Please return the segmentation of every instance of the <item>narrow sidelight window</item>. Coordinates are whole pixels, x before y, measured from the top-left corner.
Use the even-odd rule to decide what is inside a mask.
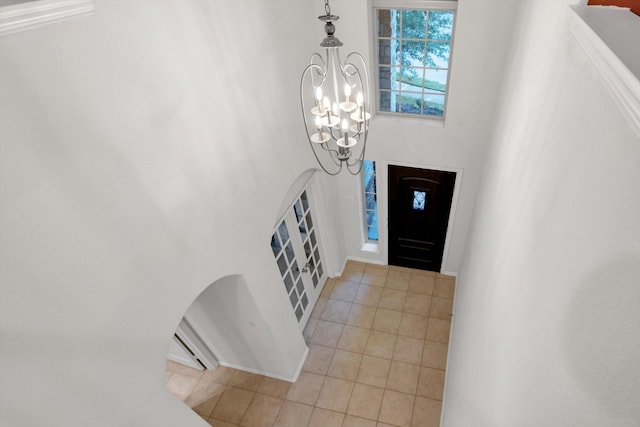
[[[374,242],[378,242],[378,221],[377,206],[376,183],[376,169],[374,161],[364,160],[363,169],[363,181],[364,197],[366,233],[367,241]]]

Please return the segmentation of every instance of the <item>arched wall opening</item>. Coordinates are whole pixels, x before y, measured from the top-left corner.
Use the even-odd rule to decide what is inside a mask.
[[[271,275],[258,272],[247,264],[247,269],[220,277],[207,286],[194,300],[185,312],[176,330],[203,364],[194,368],[206,368],[211,372],[204,372],[203,376],[217,375],[212,372],[218,364],[222,366],[221,372],[228,368],[233,368],[291,382],[295,381],[304,363],[308,351],[297,320],[282,282],[272,283]],[[307,169],[297,176],[283,195],[280,208],[274,218],[273,225],[279,224],[303,191],[312,194],[318,218],[314,218],[318,232],[318,237],[325,245],[326,267],[331,277],[339,270],[344,260],[344,250],[339,239],[333,211],[336,203],[333,186],[336,182],[312,169]],[[167,388],[193,408],[202,403],[193,401],[194,384],[183,377],[184,383],[173,381],[168,371]],[[170,353],[180,343],[173,335],[168,343]],[[274,272],[278,271],[277,260],[270,255]],[[264,241],[264,251],[272,252],[269,241]],[[183,356],[189,360],[189,353],[182,351]],[[176,361],[169,352],[168,359]],[[267,264],[263,263],[262,269],[267,268]],[[179,372],[184,367],[178,365]],[[270,291],[265,293],[267,287]]]
[[[177,330],[179,331],[186,326],[198,337],[200,343],[191,341],[197,347],[193,349],[197,354],[203,354],[206,360],[201,360],[206,368],[215,368],[216,362],[222,365],[279,378],[282,376],[269,371],[268,364],[264,362],[265,352],[261,350],[268,347],[274,342],[273,327],[263,315],[242,274],[234,274],[220,278],[207,287],[194,301],[187,310]]]

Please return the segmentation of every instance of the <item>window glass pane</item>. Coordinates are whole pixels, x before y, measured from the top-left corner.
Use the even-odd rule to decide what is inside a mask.
[[[419,66],[423,66],[425,58],[425,43],[420,41],[402,41],[402,48],[401,52],[402,56],[402,65]]]
[[[298,281],[296,284],[297,292],[298,290],[298,295],[302,295],[304,291],[304,285],[302,280],[298,280]]]
[[[389,67],[379,67],[379,88],[382,89],[391,89],[391,68]]]
[[[301,307],[299,306],[298,305],[295,312],[297,320],[300,321],[303,315],[303,311]]]
[[[375,193],[376,189],[376,186],[375,171],[371,174],[367,174],[365,170],[364,181],[365,191],[369,193]],[[367,164],[366,160],[365,162],[365,166]]]
[[[312,221],[310,212],[308,212],[305,218],[306,220],[307,227],[310,231],[313,227],[313,223]]]
[[[311,234],[310,233],[311,247],[315,247],[316,245],[316,238],[315,233],[313,230]]]
[[[271,240],[271,247],[275,256],[277,257],[281,250],[281,245],[277,236],[277,234],[273,234]]]
[[[287,260],[288,260],[290,264],[294,259],[294,255],[291,243],[289,243],[286,248],[285,251],[287,256]]]
[[[307,258],[310,256],[311,252],[311,248],[308,240],[304,243],[304,247]]]
[[[426,192],[420,191],[414,191],[413,205],[413,209],[416,210],[424,210],[425,208],[426,196]]]
[[[388,112],[400,112],[401,108],[400,101],[401,101],[400,92],[380,91],[380,110]]]
[[[293,286],[293,281],[290,274],[291,273],[287,273],[284,279],[284,284],[288,294]]]
[[[399,37],[400,19],[400,15],[397,10],[382,9],[378,11],[378,35],[381,37]]]
[[[301,301],[302,307],[303,309],[307,309],[306,308],[308,304],[308,300],[306,294],[307,293],[303,294]]]
[[[391,65],[397,66],[401,65],[401,60],[400,49],[401,43],[399,39],[392,39],[390,40],[389,63]]]
[[[452,35],[453,17],[453,11],[429,11],[429,23],[428,38],[434,40],[450,40]]]
[[[370,228],[371,227],[377,228],[377,210],[367,210],[366,213],[367,224]]]
[[[318,275],[316,274],[315,273],[312,277],[314,288],[316,288],[319,282]]]
[[[291,271],[293,275],[293,279],[296,280],[297,280],[300,274],[299,268],[295,259],[291,267]]]
[[[426,31],[426,11],[420,10],[402,10],[402,38],[411,38],[424,39]]]
[[[400,90],[401,84],[401,76],[400,67],[392,67],[390,71],[390,86],[392,90]]]
[[[289,296],[290,298],[290,302],[293,308],[295,308],[298,301],[298,297],[294,289]]]
[[[304,221],[301,221],[298,226],[301,238],[303,241],[306,240],[307,234],[307,229],[306,229]]]
[[[400,113],[436,117],[443,117],[445,101],[440,98],[425,103],[423,92],[436,93],[446,96],[448,73],[451,57],[451,45],[454,11],[440,10],[425,10],[385,9],[377,11],[379,20],[378,53],[377,57],[378,63],[379,104],[378,108],[380,112]]]
[[[300,199],[301,199],[304,211],[305,213],[309,208],[309,203],[306,192],[305,190],[302,194]]]
[[[387,9],[378,9],[378,35],[381,37],[391,37],[391,11]]]
[[[378,65],[391,65],[391,56],[390,39],[378,39]]]
[[[446,89],[447,75],[448,74],[447,70],[427,69],[425,71],[425,81],[426,91],[433,92],[440,92],[444,93]]]
[[[375,172],[376,170],[374,161],[364,160],[363,168],[365,172],[363,175],[363,185],[365,191],[363,195],[365,204],[365,215],[367,239],[374,241],[378,239],[377,234],[377,211],[376,182]],[[375,228],[375,232],[371,231]]]
[[[446,42],[427,42],[427,51],[426,64],[431,67],[444,68],[448,68],[449,63],[450,51],[450,43]]]
[[[424,94],[424,102],[423,113],[424,115],[443,116],[444,112],[444,95],[432,94]]]
[[[424,84],[423,75],[424,69],[420,68],[402,68],[402,81],[401,90],[404,92],[422,92]]]
[[[418,93],[412,93],[408,92],[403,94],[401,100],[401,112],[411,114],[421,114],[422,108],[422,94]]]
[[[318,262],[317,267],[317,273],[320,278],[323,274],[323,271],[322,266],[320,262]]]
[[[369,177],[371,179],[371,175],[375,174],[375,162],[374,162],[366,160],[363,163],[363,171],[364,175]]]
[[[374,227],[368,227],[368,239],[373,241],[377,241],[378,239],[378,229]]]
[[[389,89],[400,90],[400,67],[379,67],[379,84],[380,89]]]
[[[294,207],[295,214],[298,222],[299,222],[302,217],[304,213],[303,213],[300,201],[299,199],[295,204]]]
[[[365,208],[368,210],[375,210],[377,205],[375,193],[366,193],[365,196]]]
[[[279,227],[279,233],[281,241],[281,242],[285,243],[287,242],[289,237],[287,228],[285,222],[283,221]]]
[[[283,254],[277,259],[277,263],[282,277],[283,276],[284,276],[287,270],[288,265]]]

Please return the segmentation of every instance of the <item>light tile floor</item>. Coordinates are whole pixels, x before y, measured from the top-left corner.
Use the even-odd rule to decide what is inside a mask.
[[[310,351],[298,381],[294,384],[225,367],[202,372],[168,361],[166,373],[166,387],[214,427],[244,426],[249,427],[426,427],[439,426],[455,281],[453,277],[423,271],[390,266],[379,266],[349,261],[341,278],[327,280],[304,332]]]

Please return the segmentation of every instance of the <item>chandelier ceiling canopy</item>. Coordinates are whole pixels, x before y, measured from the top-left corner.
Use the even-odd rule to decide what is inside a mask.
[[[344,62],[340,61],[339,47],[344,44],[334,35],[335,29],[333,22],[339,20],[338,16],[331,14],[329,1],[325,0],[325,14],[317,18],[325,23],[324,28],[327,36],[319,45],[325,49],[325,56],[315,52],[311,57],[310,65],[306,67],[302,75],[300,86],[301,107],[308,140],[316,159],[323,170],[330,175],[338,175],[345,166],[350,173],[356,175],[362,170],[369,124],[371,117],[369,110],[369,80],[365,62],[360,54],[352,52],[346,56]]]

